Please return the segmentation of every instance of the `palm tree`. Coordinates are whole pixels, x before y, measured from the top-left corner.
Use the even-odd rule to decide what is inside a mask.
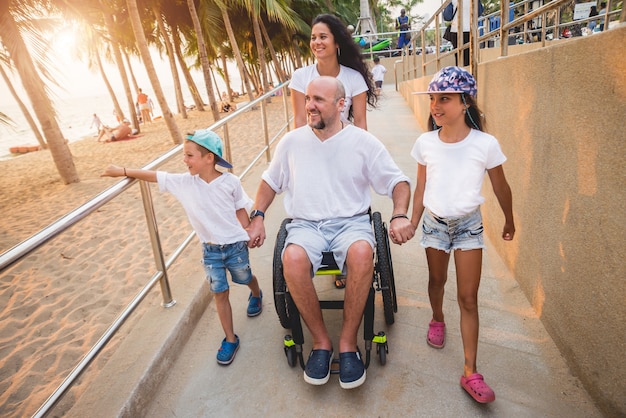
[[[218,110],[210,74],[210,69],[204,37],[194,2],[193,0],[187,0],[189,10],[197,38],[199,55],[203,71],[203,74],[207,90],[208,98],[214,121],[220,120],[219,110]]]
[[[143,30],[137,4],[137,0],[127,0],[128,12],[133,30],[140,53],[153,89],[161,109],[163,118],[167,126],[173,141],[176,145],[182,143],[183,139],[179,129],[169,108],[157,75],[150,53]]]
[[[5,71],[2,65],[0,65],[0,73],[11,93],[21,110],[31,129],[35,135],[42,149],[47,149],[48,147],[42,135],[31,114],[15,90],[11,81]]]
[[[166,47],[168,59],[174,84],[178,111],[185,120],[187,118],[187,114],[182,94],[182,90],[179,75],[176,66],[176,60],[173,46],[170,37],[166,28],[160,8],[158,4],[154,4],[153,10],[159,31],[160,32],[164,43]]]
[[[0,40],[5,47],[9,56],[12,61],[30,101],[48,144],[52,157],[63,182],[67,184],[79,182],[79,177],[71,153],[56,119],[53,105],[48,96],[43,82],[31,57],[31,53],[24,42],[13,13],[23,18],[27,18],[39,8],[40,4],[32,5],[27,2],[11,2],[5,0],[0,2]]]

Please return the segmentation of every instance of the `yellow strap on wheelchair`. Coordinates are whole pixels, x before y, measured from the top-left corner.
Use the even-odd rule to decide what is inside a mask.
[[[376,335],[372,340],[372,342],[379,344],[383,344],[387,342],[387,338],[385,334],[381,335]]]
[[[293,339],[284,339],[284,344],[286,347],[290,347],[295,346],[295,343]]]
[[[342,271],[338,269],[319,269],[316,273],[316,275],[321,275],[319,276],[326,275],[342,275]]]

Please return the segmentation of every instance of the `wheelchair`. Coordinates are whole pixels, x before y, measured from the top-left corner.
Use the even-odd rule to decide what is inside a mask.
[[[376,353],[379,357],[380,364],[385,365],[388,352],[387,338],[384,332],[374,333],[375,292],[382,292],[384,317],[387,325],[392,325],[394,321],[394,313],[397,313],[397,301],[387,227],[383,222],[380,212],[369,212],[376,243],[376,248],[374,252],[374,269],[372,282],[365,307],[363,319],[363,331],[365,350],[365,368],[369,367],[372,343],[376,343]],[[278,233],[274,251],[273,266],[273,280],[274,302],[281,326],[286,329],[291,329],[291,334],[284,336],[284,350],[289,366],[294,367],[298,362],[303,370],[305,366],[302,346],[304,342],[303,329],[298,310],[290,294],[285,281],[281,256],[287,236],[286,225],[292,221],[288,218],[282,222]],[[322,267],[314,274],[317,276],[342,274],[335,261],[332,252],[323,252],[322,257]],[[325,309],[343,309],[344,300],[320,300],[320,308]],[[331,373],[339,373],[333,367]],[[339,361],[335,359],[333,363]]]

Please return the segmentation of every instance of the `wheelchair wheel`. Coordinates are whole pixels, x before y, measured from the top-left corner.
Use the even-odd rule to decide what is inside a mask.
[[[372,216],[374,232],[376,240],[376,254],[375,273],[378,286],[382,293],[385,320],[387,325],[394,324],[394,312],[397,312],[397,303],[395,300],[395,285],[391,263],[391,259],[387,229],[383,222],[379,212],[374,212]]]
[[[283,268],[281,254],[284,247],[287,236],[286,225],[291,222],[291,219],[285,219],[281,224],[277,237],[274,250],[273,267],[273,285],[275,309],[278,315],[281,326],[286,329],[289,329],[291,325],[291,320],[287,303],[286,294],[286,284],[283,273]]]

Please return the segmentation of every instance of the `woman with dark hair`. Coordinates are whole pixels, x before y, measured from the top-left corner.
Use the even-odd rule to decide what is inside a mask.
[[[342,115],[342,121],[351,122],[356,126],[367,130],[366,113],[366,108],[368,104],[372,107],[376,106],[377,97],[375,93],[375,88],[370,71],[361,54],[359,47],[353,39],[345,24],[336,16],[328,14],[317,15],[312,24],[310,47],[312,52],[316,59],[316,63],[296,70],[293,75],[290,85],[295,124],[296,128],[306,125],[305,96],[306,87],[311,80],[320,76],[328,76],[335,77],[341,81],[346,91],[345,105]]]

